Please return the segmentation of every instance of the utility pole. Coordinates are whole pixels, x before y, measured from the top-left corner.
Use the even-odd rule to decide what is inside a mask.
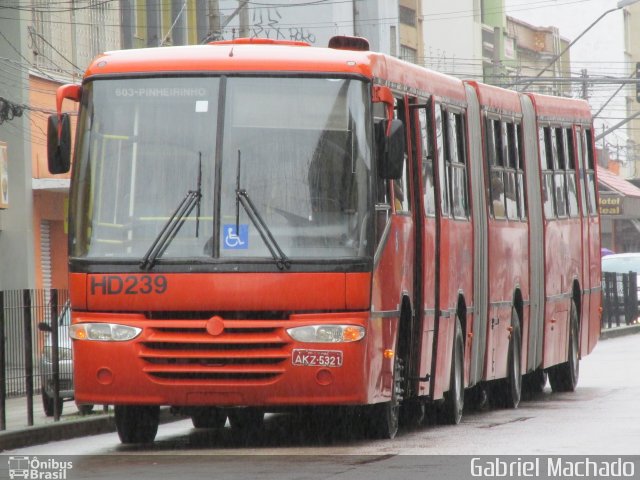
[[[209,0],[209,40],[219,40],[221,36],[220,25],[220,19],[219,0]]]
[[[587,69],[582,69],[581,71],[582,85],[582,97],[583,99],[588,101],[589,96],[588,89],[588,76]]]
[[[246,38],[250,36],[249,31],[249,13],[247,7],[247,1],[239,1],[239,33],[240,37]]]

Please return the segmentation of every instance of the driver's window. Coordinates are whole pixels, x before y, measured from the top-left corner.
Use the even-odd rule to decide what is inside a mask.
[[[401,177],[397,180],[393,180],[394,208],[397,213],[405,213],[410,212],[410,200],[409,189],[410,185],[409,180],[409,168],[408,164],[409,158],[408,149],[412,146],[410,142],[405,142],[405,148],[403,164],[403,169]],[[403,121],[404,125],[409,125],[406,119],[405,100],[398,100],[395,111],[395,117]]]
[[[390,181],[381,178],[377,175],[376,179],[375,202],[376,220],[375,224],[376,234],[376,246],[381,240],[391,213],[391,202]],[[375,103],[373,108],[375,131],[377,135],[383,135],[385,131],[386,113],[386,109],[384,103]]]

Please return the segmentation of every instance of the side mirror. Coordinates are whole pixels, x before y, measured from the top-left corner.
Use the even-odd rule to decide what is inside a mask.
[[[405,147],[405,142],[404,125],[402,121],[397,119],[390,120],[390,132],[388,136],[386,134],[386,122],[382,122],[376,126],[376,136],[378,167],[378,174],[380,178],[392,180],[400,179],[402,175]]]
[[[56,92],[56,114],[50,116],[48,121],[47,142],[48,166],[50,173],[55,174],[65,173],[70,170],[71,160],[71,140],[70,121],[69,114],[62,114],[62,104],[65,99],[68,99],[78,103],[81,99],[82,93],[82,86],[73,84],[67,84],[59,87]]]
[[[60,115],[56,114],[50,115],[48,120],[47,141],[48,166],[50,173],[55,174],[65,173],[70,170],[71,160],[71,132],[69,115],[65,113]]]

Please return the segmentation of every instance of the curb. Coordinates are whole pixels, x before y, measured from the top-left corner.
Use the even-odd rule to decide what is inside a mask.
[[[67,440],[81,437],[116,432],[115,418],[112,411],[108,414],[99,414],[92,418],[86,416],[59,422],[49,423],[45,425],[33,426],[11,431],[0,432],[0,451],[15,449],[57,441]],[[182,418],[172,415],[169,408],[165,407],[160,410],[160,424],[168,423]]]
[[[628,335],[640,333],[640,324],[633,324],[635,325],[630,325],[605,329],[601,331],[600,338],[601,340],[605,340],[611,338],[615,338]]]
[[[65,440],[86,436],[113,432],[116,430],[114,416],[100,415],[99,418],[86,418],[70,420],[62,422],[50,423],[45,425],[26,427],[20,430],[0,432],[0,451],[19,448],[56,441]]]

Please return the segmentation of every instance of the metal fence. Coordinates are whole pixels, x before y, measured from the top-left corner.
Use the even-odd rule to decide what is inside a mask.
[[[638,297],[637,274],[633,272],[623,274],[619,273],[602,272],[602,329],[632,324],[637,322],[638,318]]]
[[[45,349],[47,333],[37,328],[40,323],[51,324],[53,317],[57,320],[68,298],[67,290],[47,289],[39,290],[13,290],[0,292],[0,388],[3,398],[29,395],[33,396],[34,391],[39,391],[41,384],[41,359]]]

